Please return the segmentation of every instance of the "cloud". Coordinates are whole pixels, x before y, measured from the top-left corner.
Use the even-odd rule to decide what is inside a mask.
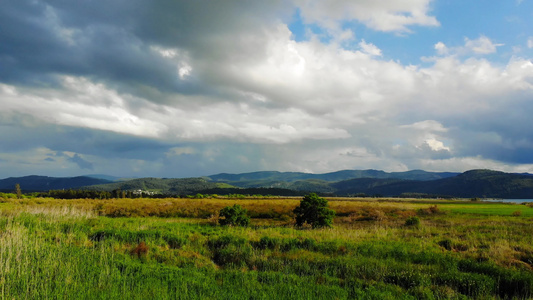
[[[435,139],[436,138],[430,138],[425,141],[425,145],[426,145],[433,151],[440,151],[444,150],[446,151],[450,151],[450,147],[445,146],[443,142]]]
[[[527,46],[530,50],[531,49],[533,48],[533,37],[529,37],[527,42]]]
[[[409,26],[417,25],[428,26],[438,26],[439,24],[435,17],[428,15],[430,0],[386,1],[351,1],[343,0],[329,1],[307,0],[295,0],[296,5],[300,8],[303,19],[307,23],[315,23],[331,30],[338,28],[340,22],[345,21],[356,20],[375,30],[383,31],[404,32],[409,32]]]
[[[366,43],[365,40],[362,40],[359,44],[359,45],[364,53],[366,53],[372,56],[382,56],[382,53],[380,49],[374,45],[370,43]]]
[[[17,112],[31,115],[39,119],[56,124],[91,128],[145,136],[157,136],[166,130],[165,126],[156,122],[147,119],[143,120],[128,110],[127,105],[134,105],[137,101],[141,107],[143,100],[136,99],[130,95],[120,95],[115,91],[108,89],[102,84],[96,84],[84,78],[63,77],[59,86],[54,89],[40,88],[34,89],[23,88],[19,89],[14,86],[0,84],[0,97],[2,97],[5,112]]]
[[[443,42],[439,42],[434,45],[434,49],[436,50],[438,55],[442,56],[453,55],[464,56],[472,54],[480,55],[484,55],[491,54],[497,52],[497,47],[503,46],[505,44],[496,44],[491,41],[488,37],[482,35],[478,38],[474,40],[468,38],[464,38],[464,45],[457,47],[450,47],[446,46]]]
[[[10,1],[0,14],[0,51],[0,139],[10,142],[0,144],[2,170],[15,169],[19,172],[54,172],[58,175],[76,174],[81,169],[121,176],[197,176],[221,172],[268,170],[324,172],[349,168],[404,170],[417,168],[457,170],[484,164],[512,171],[533,162],[527,155],[532,149],[533,135],[523,129],[533,125],[529,113],[533,108],[530,100],[533,95],[533,63],[526,57],[495,63],[489,60],[501,45],[482,35],[475,39],[464,38],[455,46],[439,42],[434,45],[436,56],[419,65],[405,65],[396,60],[385,60],[386,43],[378,43],[383,50],[358,36],[358,25],[393,34],[406,34],[418,26],[439,26],[438,21],[431,14],[430,1],[227,1],[214,3],[202,1],[110,1],[105,9],[93,2]],[[296,41],[287,24],[298,8],[306,26],[317,26],[326,31],[331,40],[311,33],[306,40]],[[67,156],[53,156],[59,152]]]
[[[485,36],[482,36],[475,40],[471,40],[467,38],[465,38],[465,49],[472,52],[476,54],[486,54],[495,53],[496,51],[496,47],[501,46],[503,46],[503,44],[494,44],[490,39]]]
[[[438,42],[438,43],[434,45],[434,49],[436,50],[439,55],[447,55],[449,51],[447,47],[444,43],[440,42]]]
[[[84,169],[93,170],[93,164],[90,162],[84,159],[79,155],[78,154],[74,154],[74,156],[68,158],[69,161],[74,163],[78,165],[80,167],[78,168]]]
[[[448,129],[444,128],[442,124],[434,120],[426,120],[422,121],[407,125],[402,125],[401,128],[413,129],[421,131],[436,132],[446,132],[447,130]]]
[[[177,156],[184,155],[191,155],[196,153],[195,149],[191,147],[176,147],[169,149],[169,150],[166,154],[167,157]]]

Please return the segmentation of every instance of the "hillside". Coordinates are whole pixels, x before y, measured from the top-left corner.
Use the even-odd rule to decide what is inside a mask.
[[[452,177],[459,175],[461,173],[445,172],[429,172],[421,170],[415,170],[403,172],[392,172],[390,173],[378,170],[344,170],[334,172],[319,174],[296,172],[286,172],[268,171],[247,173],[235,174],[222,173],[205,177],[209,180],[215,182],[226,182],[239,187],[282,186],[292,182],[314,180],[313,182],[321,181],[326,182],[334,182],[352,179],[363,178],[386,179],[394,179],[415,180],[424,181],[440,179]]]
[[[483,197],[506,198],[533,198],[533,177],[528,175],[516,174],[511,174],[502,172],[487,170],[470,170],[456,177],[429,182],[424,187],[426,191],[431,191],[435,193],[452,193],[456,196],[461,197]]]
[[[15,190],[15,185],[19,183],[23,192],[56,190],[63,189],[76,189],[85,186],[100,184],[105,184],[113,182],[109,180],[89,177],[85,176],[71,177],[54,177],[31,175],[33,176],[17,177],[12,177],[0,180],[0,190],[7,192],[11,192]]]
[[[85,187],[86,189],[93,190],[112,191],[118,189],[125,190],[136,190],[151,191],[166,194],[175,194],[180,195],[193,194],[199,191],[224,187],[232,187],[225,184],[210,182],[203,178],[185,178],[181,179],[155,178],[140,178],[121,182],[117,182],[99,185],[94,185]]]
[[[398,196],[408,193],[458,197],[466,198],[473,197],[504,198],[514,198],[518,199],[533,198],[533,179],[530,175],[514,174],[488,170],[471,170],[454,177],[428,181],[398,180],[368,179],[354,179],[335,183],[331,185],[336,188],[336,193],[340,195],[347,195],[359,193],[364,193],[369,195]]]

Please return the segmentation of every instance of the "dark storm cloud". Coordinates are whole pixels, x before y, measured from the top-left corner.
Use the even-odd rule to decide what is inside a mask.
[[[7,1],[10,3],[3,3],[0,12],[0,61],[0,80],[9,83],[19,83],[39,85],[53,83],[56,75],[79,75],[93,77],[97,80],[113,80],[118,83],[134,84],[144,83],[165,90],[187,90],[176,84],[175,69],[151,51],[148,46],[125,27],[124,20],[119,17],[109,19],[107,24],[103,22],[104,17],[89,19],[83,15],[88,11],[87,5],[74,5],[66,8],[72,11],[58,11],[52,2]],[[91,2],[91,5],[100,10],[102,14],[120,12],[119,7],[109,7],[110,11],[102,8],[100,3]],[[80,22],[69,28],[65,29],[61,16],[68,16]]]
[[[462,111],[458,109],[456,113],[445,116],[439,116],[437,112],[435,117],[443,120],[444,125],[451,130],[445,135],[453,141],[454,155],[461,157],[475,156],[479,155],[483,158],[515,164],[533,164],[533,131],[527,129],[533,127],[533,119],[531,113],[533,106],[530,93],[521,91],[500,95],[492,95],[486,96],[482,99],[476,99],[477,102],[484,101],[485,105],[476,111],[468,110]]]
[[[479,155],[484,158],[515,164],[533,164],[533,137],[530,132],[525,131],[519,134],[512,134],[512,130],[504,130],[493,128],[493,130],[481,131],[473,131],[469,129],[458,130],[457,132],[453,132],[452,136],[454,140],[454,151],[456,156],[475,156]]]
[[[72,157],[68,158],[69,161],[74,163],[78,165],[80,169],[84,169],[93,170],[93,168],[94,168],[92,163],[82,158],[80,155],[76,154]]]
[[[209,93],[210,88],[191,78],[187,81],[178,80],[176,65],[170,64],[153,50],[153,46],[158,46],[182,49],[193,59],[194,67],[209,74],[206,68],[211,68],[218,61],[225,60],[234,55],[234,59],[250,59],[263,48],[248,44],[254,40],[238,40],[233,37],[246,30],[250,36],[261,34],[256,25],[258,18],[266,19],[272,11],[272,4],[264,5],[247,1],[109,1],[104,4],[96,1],[31,1],[8,0],[1,4],[0,19],[0,80],[9,83],[44,84],[54,83],[56,74],[89,76],[97,81],[112,80],[117,88],[147,96],[154,96],[153,92],[142,88],[148,86],[164,93],[194,94],[204,90]],[[213,39],[226,42],[218,43],[218,47],[212,47]],[[249,6],[265,6],[260,11]],[[165,98],[160,95],[152,101],[160,101]]]
[[[0,4],[0,67],[0,79],[5,82],[21,82],[34,81],[36,82],[41,79],[32,74],[34,70],[47,70],[47,66],[54,65],[53,70],[58,70],[69,60],[64,57],[58,61],[58,57],[67,53],[58,38],[54,35],[44,23],[44,13],[45,7],[42,3],[25,1],[13,1],[9,0]]]
[[[137,159],[150,161],[155,160],[162,156],[171,148],[178,146],[174,143],[168,143],[148,138],[138,137],[111,132],[66,126],[54,125],[34,121],[30,124],[14,123],[17,120],[23,120],[25,116],[20,116],[8,124],[3,124],[0,121],[0,140],[11,141],[8,143],[0,143],[0,151],[5,152],[19,152],[28,150],[38,147],[43,147],[61,153],[66,151],[70,152],[96,156],[100,156],[108,158]]]

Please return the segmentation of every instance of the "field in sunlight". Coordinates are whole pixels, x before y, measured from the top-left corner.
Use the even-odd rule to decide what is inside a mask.
[[[453,299],[476,298],[490,299],[505,298],[527,299],[533,297],[533,208],[525,205],[459,201],[448,201],[381,199],[330,199],[330,207],[337,212],[333,227],[324,229],[295,228],[292,210],[299,204],[300,198],[233,199],[122,199],[100,200],[87,199],[63,200],[37,198],[17,199],[0,199],[0,298],[145,299],[310,299]],[[217,213],[222,207],[240,203],[252,218],[249,228],[217,226]],[[420,220],[419,226],[405,226],[406,220],[414,216]]]

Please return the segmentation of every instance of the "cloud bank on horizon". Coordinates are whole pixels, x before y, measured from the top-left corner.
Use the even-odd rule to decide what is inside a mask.
[[[533,73],[533,1],[494,1],[479,3],[474,1],[388,0],[301,0],[245,1],[112,0],[108,1],[5,0],[0,6],[0,177],[36,174],[60,176],[100,173],[121,176],[184,177],[263,170],[326,172],[344,169],[459,171],[484,168],[515,172],[533,172]]]

